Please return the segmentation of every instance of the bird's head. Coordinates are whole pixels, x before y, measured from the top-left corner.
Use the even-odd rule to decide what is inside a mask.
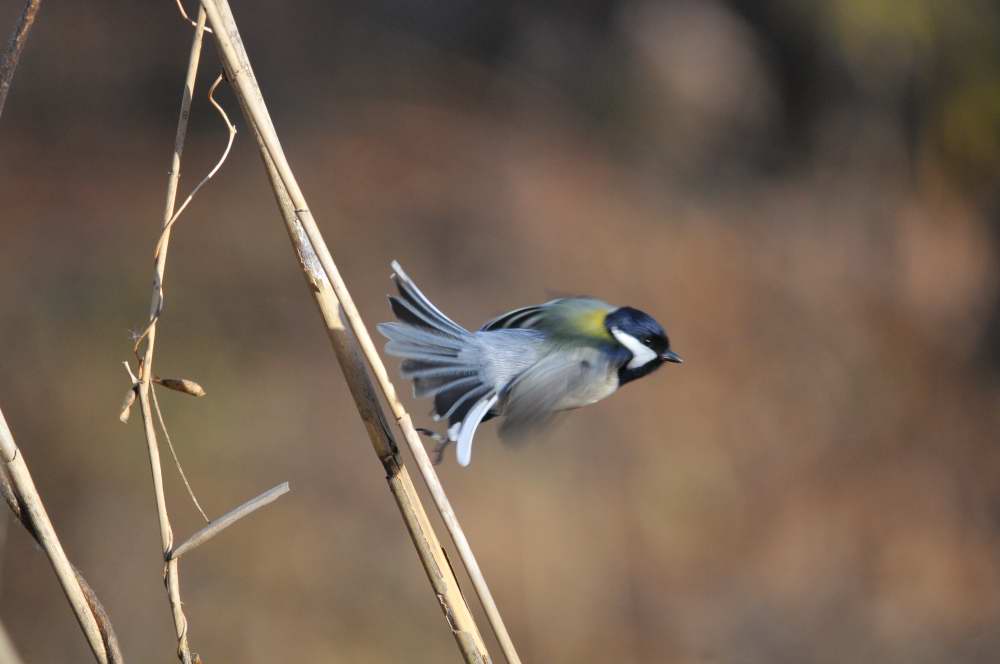
[[[605,324],[608,331],[618,344],[630,353],[630,357],[619,370],[619,383],[623,384],[651,373],[665,362],[682,363],[683,359],[670,349],[670,341],[663,327],[649,315],[633,307],[621,307],[606,315]]]

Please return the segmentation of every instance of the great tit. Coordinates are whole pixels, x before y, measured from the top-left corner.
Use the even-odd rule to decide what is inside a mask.
[[[593,297],[560,298],[538,305],[519,308],[488,321],[477,332],[468,331],[441,312],[394,261],[391,265],[399,296],[389,296],[390,306],[398,321],[379,324],[376,329],[389,340],[384,349],[390,355],[402,358],[402,376],[413,381],[414,397],[434,397],[433,419],[448,421],[447,436],[420,430],[441,440],[438,457],[448,443],[457,442],[457,461],[463,466],[470,464],[474,432],[482,421],[503,415],[500,436],[512,437],[546,422],[554,412],[586,406],[606,398],[624,384],[652,373],[665,362],[682,363],[682,359],[670,349],[670,342],[662,326],[648,314],[631,307],[616,307]]]

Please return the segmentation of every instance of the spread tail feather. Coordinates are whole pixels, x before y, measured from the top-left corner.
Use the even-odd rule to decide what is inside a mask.
[[[441,334],[457,338],[469,337],[469,332],[449,318],[428,299],[402,269],[398,262],[393,261],[391,265],[393,272],[392,278],[396,283],[399,293],[399,297],[389,296],[390,304],[394,313],[400,321]]]
[[[478,426],[498,400],[498,395],[494,394],[491,396],[485,397],[476,403],[462,422],[457,437],[457,458],[459,465],[468,466],[471,460],[471,451],[474,435]]]
[[[419,398],[434,397],[433,418],[449,422],[448,439],[457,443],[458,461],[463,466],[470,462],[473,436],[478,425],[499,400],[494,388],[482,381],[482,349],[473,334],[450,319],[427,298],[394,260],[392,268],[399,295],[389,297],[390,305],[399,322],[380,323],[376,329],[389,340],[385,347],[387,354],[403,358],[401,369],[404,377],[413,381],[414,395]]]

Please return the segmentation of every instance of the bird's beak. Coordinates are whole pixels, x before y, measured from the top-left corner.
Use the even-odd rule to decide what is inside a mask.
[[[663,353],[661,357],[664,361],[673,363],[682,364],[683,360],[679,355],[672,351],[668,350]]]

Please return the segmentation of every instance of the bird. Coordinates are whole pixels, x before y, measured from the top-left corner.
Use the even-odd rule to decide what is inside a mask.
[[[377,330],[386,338],[385,353],[402,359],[401,375],[412,382],[415,398],[433,398],[432,419],[448,423],[446,435],[419,428],[419,432],[438,440],[437,464],[449,444],[455,443],[458,464],[469,466],[474,435],[481,422],[501,416],[500,438],[514,439],[547,423],[555,413],[593,404],[615,393],[621,386],[648,375],[666,363],[682,364],[682,358],[671,349],[666,330],[651,316],[631,306],[616,307],[591,296],[557,298],[542,304],[517,308],[490,320],[472,332],[449,318],[427,298],[395,260],[390,264],[398,295],[387,296],[396,321],[377,324]]]

